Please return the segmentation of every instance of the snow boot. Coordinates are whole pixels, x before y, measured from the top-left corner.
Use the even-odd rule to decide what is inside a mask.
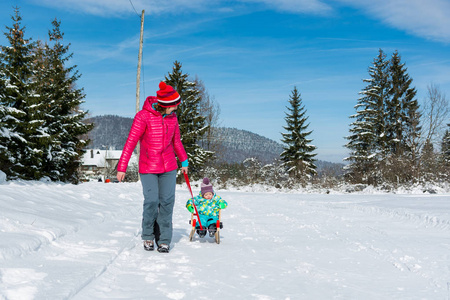
[[[217,230],[216,224],[214,222],[212,225],[211,223],[208,227],[209,232],[209,236],[212,237],[214,236]]]
[[[143,244],[145,250],[148,251],[153,251],[154,249],[154,244],[153,240],[145,240]]]
[[[197,232],[200,238],[206,237],[205,236],[207,232],[206,228],[202,229],[204,230],[197,229]]]
[[[161,253],[169,253],[170,248],[169,245],[165,244],[162,244],[158,245],[157,251]]]

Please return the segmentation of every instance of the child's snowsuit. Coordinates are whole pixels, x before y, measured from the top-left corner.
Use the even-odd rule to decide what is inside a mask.
[[[215,194],[210,200],[203,198],[203,197],[200,191],[199,195],[189,199],[186,204],[186,207],[189,211],[189,206],[192,206],[192,203],[194,203],[196,207],[201,221],[202,227],[208,228],[212,224],[216,224],[219,214],[219,210],[227,207],[227,202],[219,196]],[[199,228],[199,224],[195,227]]]

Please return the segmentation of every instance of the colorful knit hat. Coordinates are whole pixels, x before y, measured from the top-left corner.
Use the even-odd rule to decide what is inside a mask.
[[[160,90],[158,91],[157,92],[157,96],[158,104],[163,107],[173,107],[178,105],[181,101],[180,95],[178,93],[172,86],[168,85],[164,82],[160,82],[159,86]]]
[[[214,194],[213,188],[211,182],[210,184],[210,180],[206,177],[203,180],[202,184],[201,182],[201,194],[203,195],[209,192],[213,193]]]

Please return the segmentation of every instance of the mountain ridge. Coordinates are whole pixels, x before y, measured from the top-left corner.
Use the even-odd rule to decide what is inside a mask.
[[[282,144],[260,135],[249,131],[235,128],[223,127],[219,127],[213,129],[213,134],[216,138],[215,144],[218,145],[216,152],[218,162],[235,163],[241,163],[248,158],[257,158],[261,163],[266,164],[271,163],[278,158],[283,150]],[[88,118],[88,122],[94,123],[94,129],[90,132],[89,137],[91,139],[90,148],[122,150],[125,143],[132,125],[133,118],[117,116],[118,115],[105,115]],[[320,174],[323,169],[331,169],[338,170],[344,165],[325,161],[317,160],[316,165]],[[340,173],[335,171],[332,173]]]

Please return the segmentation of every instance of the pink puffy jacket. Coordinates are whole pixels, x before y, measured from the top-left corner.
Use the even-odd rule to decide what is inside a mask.
[[[188,158],[181,141],[178,121],[175,112],[164,117],[158,112],[153,109],[152,105],[157,102],[157,97],[151,96],[146,99],[142,110],[137,113],[134,119],[128,138],[126,142],[120,159],[117,166],[118,172],[126,172],[127,166],[131,156],[138,142],[140,142],[139,173],[147,173],[158,174],[172,171],[178,168],[175,153],[180,161],[184,161]]]

